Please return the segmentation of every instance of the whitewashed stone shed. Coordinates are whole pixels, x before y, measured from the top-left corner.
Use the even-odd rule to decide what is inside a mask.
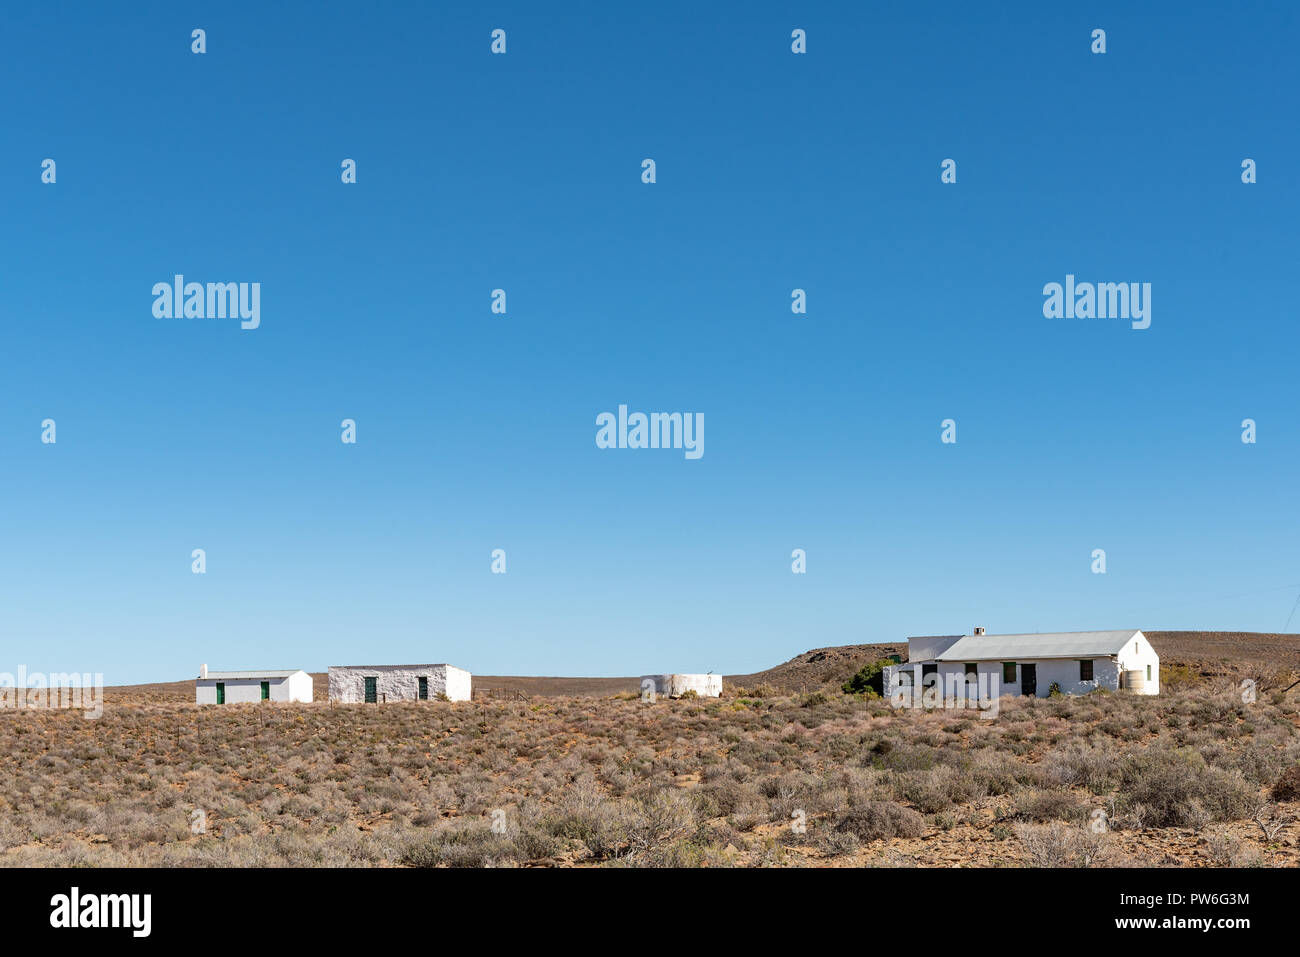
[[[1097,689],[1128,690],[1136,694],[1157,695],[1160,688],[1158,655],[1140,630],[988,635],[983,628],[976,628],[973,635],[909,637],[908,662],[883,668],[883,695],[889,698],[900,685],[936,683],[946,689],[963,680],[976,687],[997,689],[996,694],[1048,696],[1054,684],[1063,694],[1080,694]]]
[[[680,697],[690,691],[694,691],[699,697],[719,697],[722,692],[722,676],[715,674],[678,674],[645,675],[640,678],[641,690],[652,689],[656,695],[671,697]]]
[[[313,699],[313,682],[311,676],[303,670],[278,670],[210,671],[204,663],[196,680],[196,704],[256,703],[261,701],[310,703]]]
[[[441,695],[452,701],[467,701],[471,699],[472,676],[469,671],[447,664],[425,664],[417,665],[329,666],[328,671],[328,693],[330,701],[350,703],[377,703],[402,700],[432,700]]]

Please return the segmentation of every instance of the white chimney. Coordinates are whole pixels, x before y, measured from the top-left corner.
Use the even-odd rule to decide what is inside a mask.
[[[975,626],[973,632],[974,636],[981,636],[985,635],[985,626]]]
[[[199,676],[202,680],[207,677],[208,670],[208,666],[205,664],[201,664],[200,669]]]

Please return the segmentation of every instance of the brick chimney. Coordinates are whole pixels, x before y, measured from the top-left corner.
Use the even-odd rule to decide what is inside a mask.
[[[199,677],[204,680],[207,676],[208,670],[207,664],[201,664],[200,668]]]

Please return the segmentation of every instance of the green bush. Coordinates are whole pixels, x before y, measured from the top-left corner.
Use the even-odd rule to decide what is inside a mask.
[[[864,665],[858,672],[842,685],[842,689],[845,694],[850,694],[872,696],[881,696],[883,692],[883,678],[882,671],[884,667],[894,664],[890,659],[882,659]]]

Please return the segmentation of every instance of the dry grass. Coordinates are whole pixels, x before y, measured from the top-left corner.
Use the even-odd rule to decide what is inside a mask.
[[[0,860],[7,864],[488,866],[529,864],[666,866],[1143,864],[1201,867],[1248,860],[1272,866],[1300,864],[1300,825],[1290,824],[1270,837],[1254,819],[1272,801],[1269,820],[1296,817],[1292,782],[1300,755],[1295,704],[1263,697],[1248,706],[1226,679],[1219,688],[1209,681],[1153,698],[1111,693],[1060,699],[1007,699],[992,722],[956,711],[894,711],[885,702],[832,693],[791,694],[772,685],[728,692],[723,699],[643,702],[629,696],[348,705],[247,705],[206,708],[168,700],[156,689],[138,698],[111,693],[98,721],[60,710],[0,712]],[[194,834],[194,812],[203,811],[206,827]]]

